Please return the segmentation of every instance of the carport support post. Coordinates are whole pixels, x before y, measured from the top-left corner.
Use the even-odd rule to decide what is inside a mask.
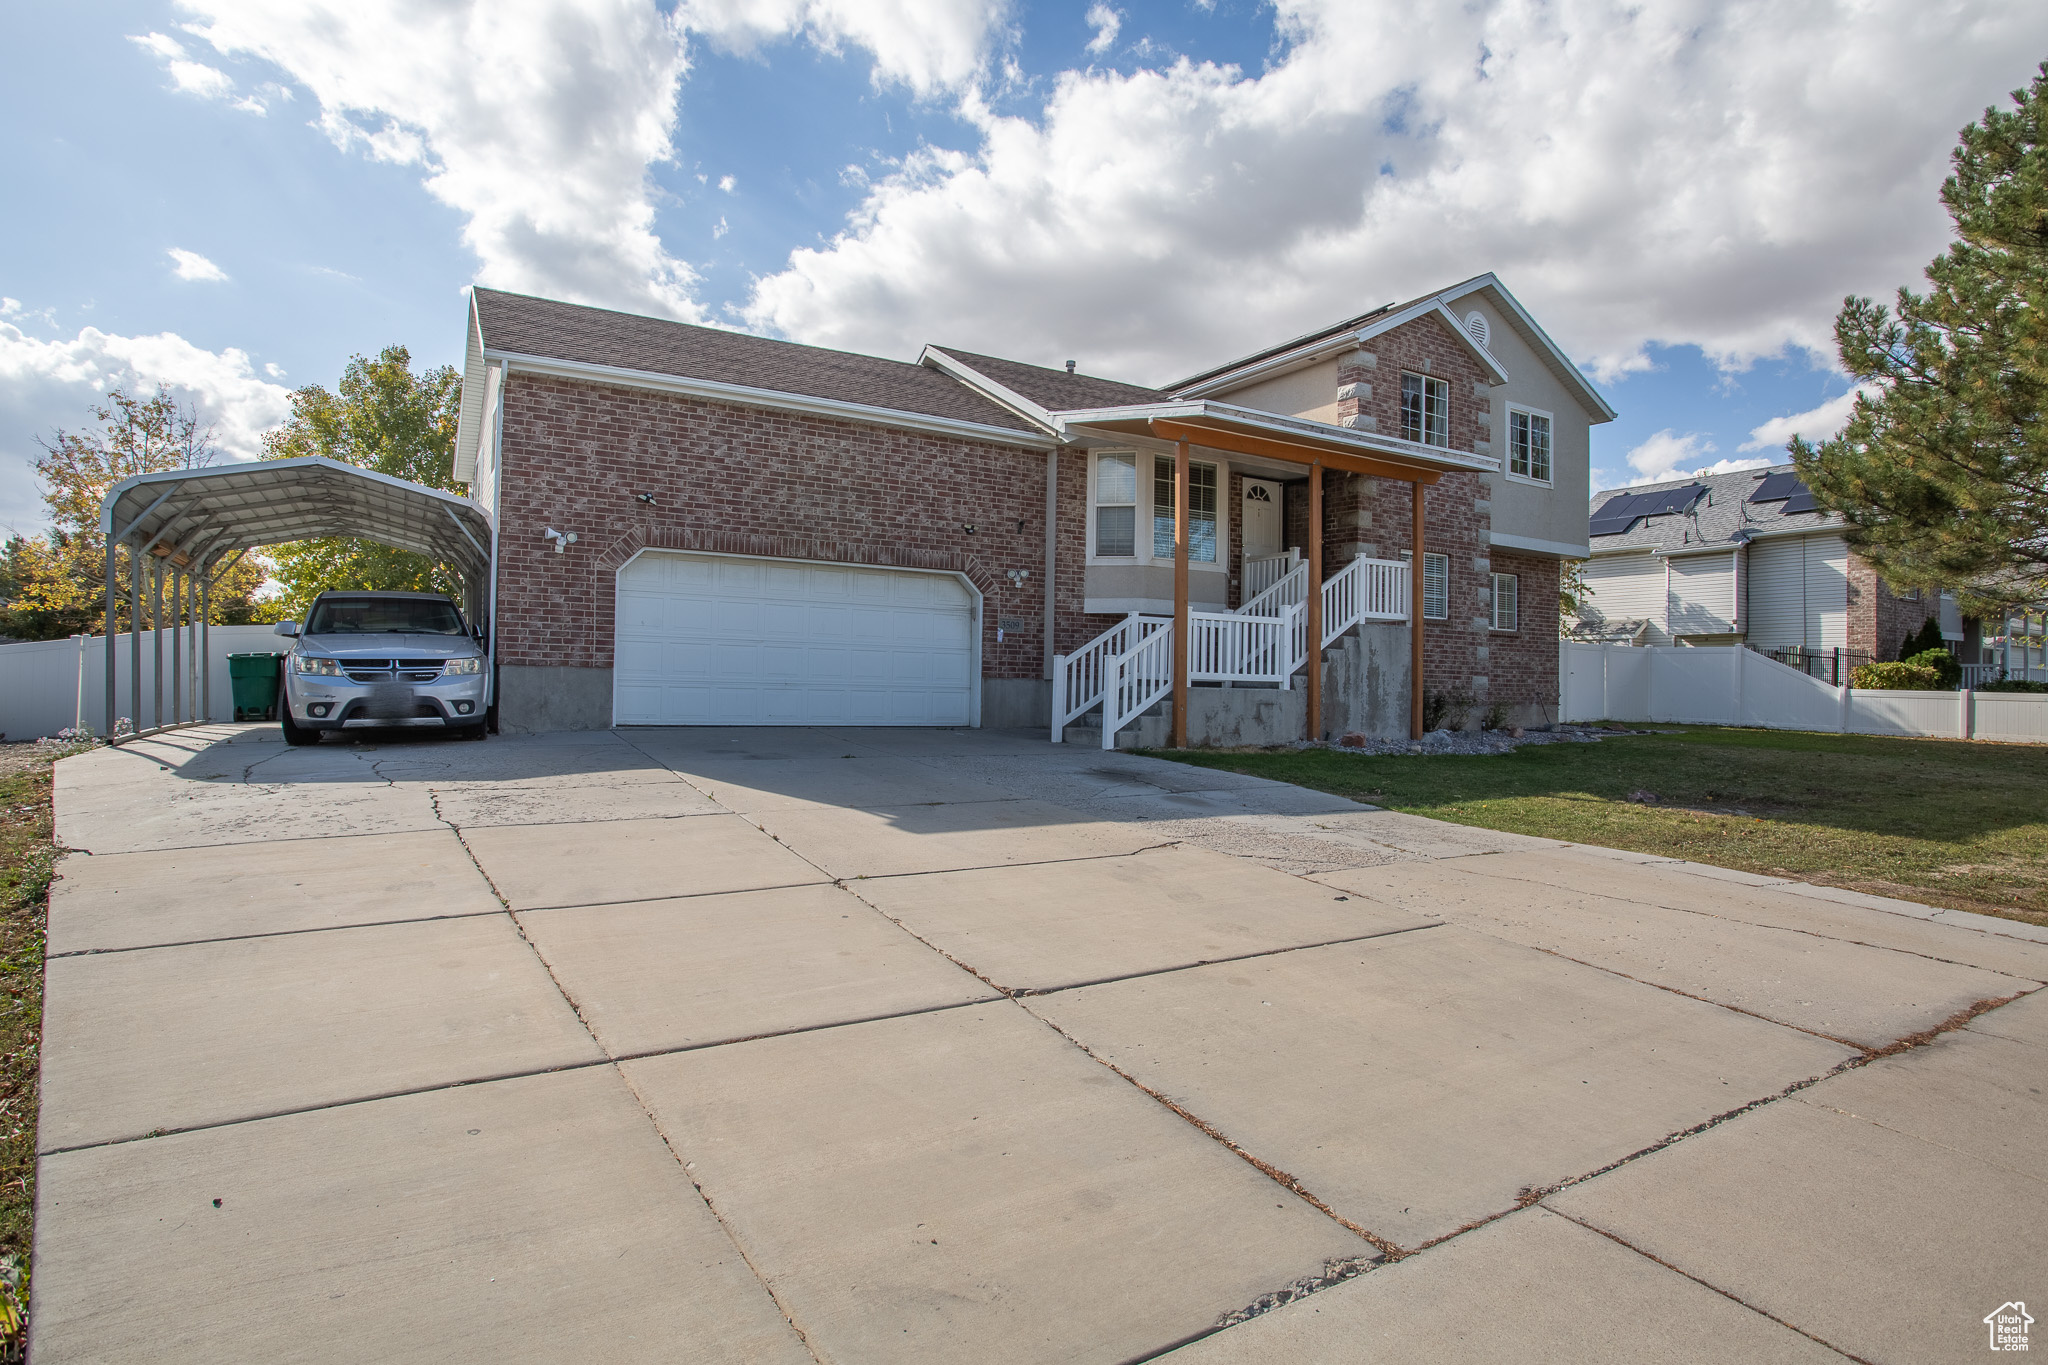
[[[109,536],[105,549],[104,577],[105,583],[105,614],[104,631],[105,665],[104,669],[105,723],[102,736],[111,742],[117,711],[117,678],[116,609],[118,544]]]
[[[1174,748],[1186,748],[1188,728],[1190,635],[1191,626],[1189,566],[1189,517],[1190,447],[1186,439],[1176,442],[1174,524],[1175,545],[1174,574],[1175,611],[1172,659],[1172,713],[1171,741]]]
[[[209,565],[203,563],[198,570],[197,582],[200,596],[200,610],[196,628],[195,652],[198,662],[198,690],[195,700],[195,715],[202,722],[211,723],[210,660],[210,628],[211,582]]]
[[[1309,561],[1306,603],[1307,717],[1305,738],[1312,742],[1322,739],[1322,640],[1323,530],[1324,508],[1323,469],[1318,461],[1310,466]]]
[[[1411,676],[1411,739],[1420,739],[1423,733],[1424,583],[1424,532],[1425,500],[1424,485],[1418,481],[1412,483],[1411,546],[1411,593],[1410,612],[1411,634],[1410,658]]]
[[[183,639],[180,606],[182,593],[183,577],[173,566],[171,573],[170,615],[171,631],[171,716],[173,725],[183,722]]]
[[[151,554],[151,609],[150,616],[153,641],[153,693],[152,728],[160,727],[163,723],[163,562]]]
[[[141,709],[141,656],[140,649],[142,556],[138,549],[131,547],[129,557],[130,633],[131,713],[131,732],[140,729]],[[111,730],[108,739],[112,742]]]

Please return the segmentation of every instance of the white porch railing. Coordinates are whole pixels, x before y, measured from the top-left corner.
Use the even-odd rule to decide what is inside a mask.
[[[1247,599],[1256,598],[1303,563],[1300,550],[1296,548],[1278,554],[1244,558],[1243,589]]]
[[[1072,654],[1054,656],[1051,738],[1054,743],[1062,742],[1064,727],[1103,701],[1118,660],[1136,648],[1147,636],[1172,624],[1163,618],[1148,618],[1132,613]]]
[[[1172,690],[1173,657],[1172,622],[1151,617],[1158,627],[1146,633],[1137,645],[1111,663],[1103,696],[1102,749],[1114,749],[1116,734],[1123,726],[1165,698]]]
[[[1233,612],[1190,612],[1189,679],[1198,682],[1265,684],[1287,689],[1310,658],[1307,624],[1308,566],[1298,559],[1272,558],[1291,566]],[[1102,745],[1112,748],[1117,730],[1161,700],[1171,689],[1174,625],[1170,618],[1131,614],[1071,655],[1054,656],[1051,739],[1062,743],[1065,726],[1099,704],[1103,708]],[[1357,559],[1322,584],[1323,648],[1366,620],[1407,621],[1410,567],[1404,562]]]

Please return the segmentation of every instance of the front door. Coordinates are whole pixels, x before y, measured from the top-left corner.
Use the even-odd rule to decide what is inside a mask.
[[[1283,547],[1282,502],[1282,485],[1270,481],[1246,479],[1243,484],[1241,519],[1243,553],[1246,561],[1280,553]]]

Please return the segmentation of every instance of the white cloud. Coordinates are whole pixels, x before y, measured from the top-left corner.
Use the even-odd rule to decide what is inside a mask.
[[[262,435],[288,415],[290,389],[259,378],[247,353],[233,347],[210,352],[171,332],[130,338],[87,327],[68,339],[41,340],[0,321],[0,525],[28,531],[44,523],[44,509],[35,492],[31,466],[39,453],[37,437],[47,439],[53,428],[74,429],[90,423],[89,407],[115,385],[142,394],[170,386],[194,404],[202,419],[215,425],[220,448],[233,459],[260,458]]]
[[[280,366],[273,362],[265,362],[264,371],[273,379],[282,379],[286,377],[287,372]]]
[[[234,91],[234,81],[219,69],[190,59],[182,45],[165,34],[153,32],[146,35],[130,35],[130,39],[162,61],[175,86],[181,91],[205,98],[224,98]]]
[[[678,84],[686,65],[679,28],[645,0],[518,0],[495,6],[456,3],[422,6],[395,0],[319,0],[289,7],[254,0],[180,0],[201,21],[188,27],[223,54],[267,61],[314,95],[318,126],[343,148],[360,148],[373,159],[424,168],[426,189],[465,216],[464,241],[480,260],[478,279],[489,285],[683,318],[696,318],[695,273],[657,239],[648,167],[671,156]]]
[[[1086,13],[1085,22],[1096,31],[1086,46],[1086,51],[1095,54],[1108,52],[1115,42],[1121,27],[1123,15],[1107,4],[1097,0]]]
[[[200,282],[226,282],[229,278],[225,271],[205,256],[180,248],[171,248],[168,253],[173,262],[173,272],[181,280]]]
[[[676,13],[679,25],[723,50],[747,55],[777,40],[800,37],[830,52],[848,44],[864,49],[873,57],[876,84],[900,83],[919,96],[966,88],[982,75],[1008,12],[1007,0],[685,0]]]
[[[960,105],[976,132],[963,148],[923,148],[876,182],[843,233],[759,282],[744,314],[752,324],[806,341],[905,355],[926,339],[987,348],[1051,363],[1078,352],[1094,371],[1159,381],[1344,315],[1490,269],[1499,273],[1566,348],[1608,378],[1644,366],[1647,343],[1696,344],[1731,368],[1791,346],[1827,354],[1832,316],[1846,292],[1890,293],[1944,246],[1948,224],[1935,199],[1956,129],[2024,80],[2048,40],[2048,8],[1979,0],[1827,0],[1791,7],[1766,0],[1437,1],[1367,8],[1332,0],[1278,0],[1284,49],[1262,75],[1184,61],[1164,70],[1064,72],[1037,117],[998,116],[969,94]]]
[[[736,178],[730,174],[726,174],[719,179],[718,188],[722,191],[729,194],[734,193],[736,186]]]
[[[1714,442],[1701,433],[1680,433],[1668,428],[1654,434],[1628,452],[1625,459],[1635,472],[1632,482],[1651,483],[1768,466],[1774,461],[1760,458],[1738,458],[1709,461],[1708,457],[1718,452]]]
[[[725,217],[722,215],[712,230],[712,235],[715,240],[723,238],[729,231],[729,225]]]
[[[1743,451],[1766,450],[1781,451],[1796,434],[1811,442],[1825,440],[1837,434],[1847,421],[1860,390],[1853,390],[1807,411],[1773,419],[1752,428],[1750,438],[1739,447]]]

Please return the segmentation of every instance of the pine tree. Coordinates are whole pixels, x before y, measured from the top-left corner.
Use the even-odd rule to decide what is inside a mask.
[[[1893,309],[1852,295],[1838,316],[1835,331],[1842,366],[1864,386],[1843,433],[1817,447],[1795,438],[1790,449],[1801,476],[1821,504],[1845,516],[1848,541],[1897,588],[1954,588],[1965,613],[1988,615],[2048,597],[2048,61],[2029,89],[2014,92],[2012,111],[1991,110],[1961,133],[1941,195],[1958,239],[1926,269],[1928,293],[1900,289]]]

